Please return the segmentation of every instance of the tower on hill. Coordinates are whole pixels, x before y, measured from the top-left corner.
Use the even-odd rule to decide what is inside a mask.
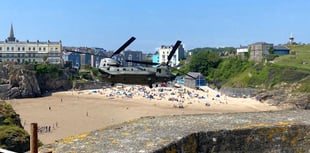
[[[290,45],[294,44],[294,38],[292,32],[289,38],[289,43]]]

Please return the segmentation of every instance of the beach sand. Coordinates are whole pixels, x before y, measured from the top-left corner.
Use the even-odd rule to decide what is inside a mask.
[[[45,144],[51,143],[59,139],[92,131],[98,129],[104,128],[110,125],[117,124],[130,120],[139,118],[145,116],[155,116],[168,115],[191,114],[218,113],[245,112],[270,111],[281,109],[280,108],[263,103],[251,98],[234,98],[221,95],[221,97],[216,97],[217,92],[211,89],[208,92],[204,91],[189,89],[166,89],[162,92],[158,92],[158,89],[151,89],[147,88],[142,92],[136,87],[129,87],[120,89],[115,88],[111,88],[95,90],[55,92],[50,96],[38,98],[18,99],[7,100],[11,104],[16,112],[20,114],[21,120],[25,130],[30,131],[30,123],[38,123],[38,127],[51,127],[49,132],[44,131],[38,134],[40,140]],[[133,97],[129,97],[119,92],[130,92]],[[179,100],[179,102],[172,102],[167,99],[174,98]],[[146,98],[146,95],[153,95],[153,99]],[[187,94],[188,90],[192,93],[192,97]],[[210,106],[206,106],[207,102]],[[179,108],[180,105],[184,108]]]

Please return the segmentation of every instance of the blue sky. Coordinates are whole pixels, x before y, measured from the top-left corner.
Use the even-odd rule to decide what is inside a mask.
[[[115,50],[132,36],[138,38],[127,48],[134,50],[141,50],[145,52],[154,52],[156,48],[162,45],[170,45],[174,44],[176,40],[181,40],[187,49],[202,47],[218,47],[246,45],[259,41],[264,41],[275,44],[286,43],[292,32],[297,42],[310,43],[310,22],[309,18],[310,10],[310,0],[304,0],[211,0],[128,0],[51,0],[0,0],[0,12],[1,16],[0,25],[0,40],[6,39],[9,34],[10,24],[13,23],[14,27],[15,37],[21,41],[26,40],[34,41],[38,40],[45,41],[49,40],[54,41],[62,40],[64,46],[77,46],[102,47],[108,50]]]

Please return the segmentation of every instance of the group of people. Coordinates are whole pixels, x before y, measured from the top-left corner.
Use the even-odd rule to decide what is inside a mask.
[[[148,88],[144,86],[136,85],[129,85],[127,86],[121,86],[110,88],[106,88],[97,90],[94,92],[90,92],[93,93],[97,93],[104,96],[114,98],[121,98],[128,97],[132,98],[139,97],[143,97],[152,100],[152,99],[159,100],[163,100],[180,103],[186,103],[190,104],[194,102],[202,103],[206,103],[208,105],[205,105],[210,107],[211,103],[216,103],[223,104],[223,99],[220,98],[222,97],[209,97],[211,94],[207,91],[192,89],[184,87],[179,88],[173,87],[164,87]],[[209,98],[209,100],[206,99]],[[227,104],[227,99],[226,102]]]
[[[49,133],[53,131],[51,130],[56,130],[57,127],[58,129],[58,123],[57,122],[51,126],[50,125],[44,126],[38,126],[38,133],[40,134],[45,133]]]

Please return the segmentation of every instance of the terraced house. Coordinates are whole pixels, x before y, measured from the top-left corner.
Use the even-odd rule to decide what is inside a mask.
[[[10,34],[8,38],[4,41],[0,41],[0,63],[6,62],[21,63],[28,63],[35,62],[39,63],[46,62],[52,64],[59,64],[63,61],[61,59],[62,53],[62,41],[54,42],[49,41],[45,42],[39,41],[39,40],[32,42],[28,40],[26,41],[21,41],[17,40],[14,36],[13,25],[11,25]]]

